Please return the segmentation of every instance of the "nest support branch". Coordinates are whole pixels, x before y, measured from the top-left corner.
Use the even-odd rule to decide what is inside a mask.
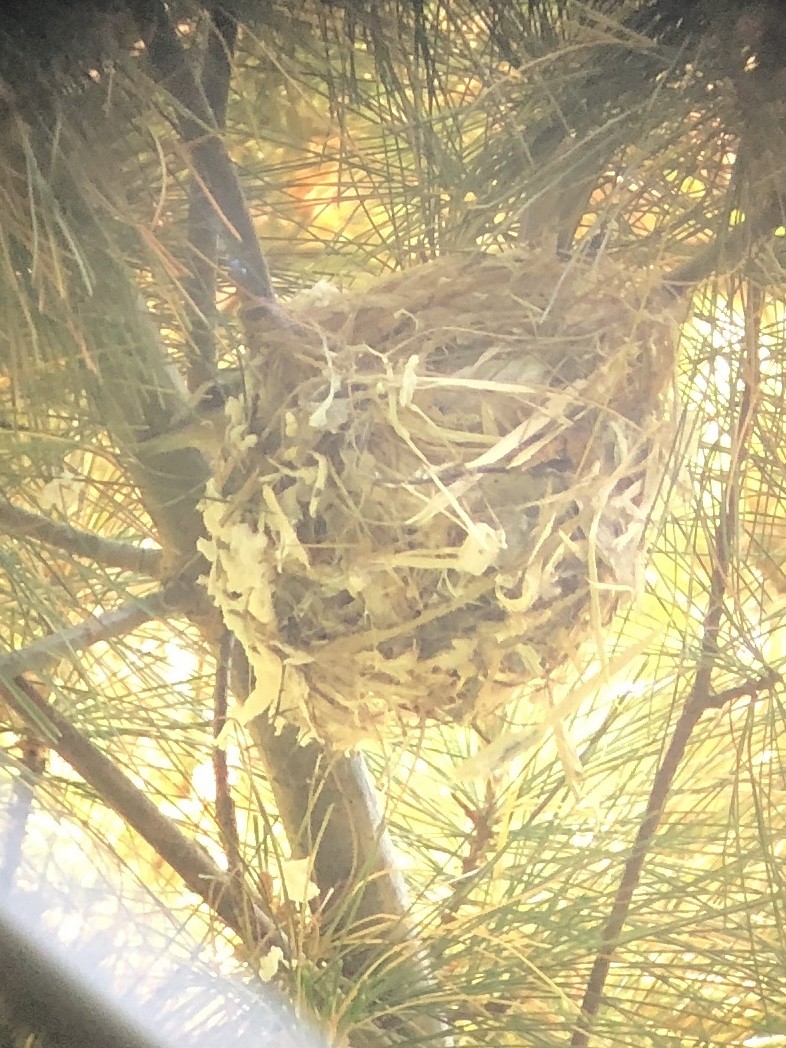
[[[246,200],[230,157],[222,138],[209,95],[210,85],[199,82],[180,43],[167,6],[159,0],[154,3],[156,27],[148,46],[148,53],[153,69],[180,108],[180,123],[183,140],[189,146],[194,177],[206,199],[210,201],[224,237],[230,243],[233,255],[241,263],[247,286],[245,290],[262,299],[272,299],[274,295],[269,272],[258,241]],[[215,42],[214,47],[221,47],[221,42]]]
[[[192,179],[189,191],[188,224],[188,239],[191,255],[190,265],[191,273],[186,289],[192,308],[191,339],[196,354],[190,362],[188,384],[192,392],[214,379],[216,364],[216,352],[214,326],[216,298],[219,234],[219,223],[213,198],[204,191],[205,173]],[[210,12],[210,25],[201,74],[201,87],[218,131],[224,131],[233,54],[237,33],[237,23],[221,4]],[[186,140],[190,130],[187,122],[181,121],[181,133]]]

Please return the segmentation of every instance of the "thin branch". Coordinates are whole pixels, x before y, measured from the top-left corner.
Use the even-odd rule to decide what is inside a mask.
[[[231,9],[232,4],[225,2],[214,2],[209,13],[211,22],[205,62],[202,73],[202,84],[205,96],[211,108],[218,128],[224,129],[225,125],[233,58],[238,32],[238,22]]]
[[[735,436],[735,473],[729,479],[716,525],[708,605],[703,626],[702,650],[693,686],[674,730],[673,736],[655,776],[644,814],[601,937],[602,944],[595,958],[585,991],[580,1013],[570,1041],[571,1048],[584,1048],[588,1043],[593,1022],[603,1001],[606,982],[619,937],[627,919],[633,894],[639,882],[644,863],[659,825],[675,777],[692,734],[703,714],[745,695],[753,697],[772,686],[776,679],[773,673],[716,694],[712,687],[712,673],[719,654],[719,637],[732,558],[731,541],[736,529],[739,494],[737,476],[745,456],[746,440],[754,419],[752,387],[745,377]]]
[[[440,923],[449,923],[455,920],[457,911],[465,904],[476,881],[491,868],[494,859],[489,857],[489,851],[493,841],[496,823],[499,815],[498,800],[491,777],[486,780],[484,801],[473,806],[464,803],[456,790],[452,793],[453,800],[464,813],[470,823],[470,828],[462,845],[466,844],[467,850],[461,861],[461,873],[456,879],[453,892],[441,907]]]
[[[216,820],[230,872],[237,873],[241,868],[241,855],[235,805],[231,793],[225,748],[215,745],[213,749],[213,764],[216,794]],[[214,717],[213,721],[214,739],[218,739],[227,722],[229,682],[232,656],[233,636],[226,630],[219,643],[216,664],[215,683],[213,697]]]
[[[570,1042],[571,1048],[583,1048],[588,1044],[592,1021],[600,1010],[606,982],[619,937],[627,918],[633,894],[638,885],[645,860],[660,822],[675,776],[681,763],[688,742],[703,713],[710,709],[719,708],[744,694],[754,697],[774,684],[776,679],[772,674],[717,694],[708,689],[713,662],[707,659],[698,671],[693,689],[676,726],[672,739],[655,776],[643,818],[640,825],[608,918],[602,933],[602,945],[595,958],[581,1007],[581,1013]],[[705,621],[705,641],[711,631],[715,615],[712,610]]]
[[[87,558],[106,568],[117,568],[154,578],[160,577],[162,557],[161,549],[141,548],[119,540],[108,539],[61,522],[56,522],[12,504],[4,499],[0,499],[0,528],[8,535],[34,539],[70,555]]]
[[[227,925],[248,941],[249,935],[256,945],[282,945],[281,936],[257,907],[250,913],[247,893],[240,893],[233,879],[216,866],[202,846],[184,836],[171,819],[160,812],[144,793],[134,785],[112,761],[101,753],[23,677],[16,677],[11,688],[0,684],[0,692],[7,703],[23,718],[28,719],[26,703],[34,707],[40,717],[48,721],[57,740],[53,748],[99,795],[104,802],[127,822],[182,878],[190,890],[199,896]],[[26,701],[20,701],[20,691]]]
[[[150,620],[167,617],[176,611],[168,595],[161,590],[148,596],[137,598],[113,611],[98,615],[90,615],[76,626],[58,631],[31,643],[27,646],[0,657],[0,681],[6,683],[20,674],[40,671],[53,659],[90,647],[96,643],[127,634]]]

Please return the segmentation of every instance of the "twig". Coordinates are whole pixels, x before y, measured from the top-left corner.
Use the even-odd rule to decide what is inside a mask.
[[[27,720],[26,704],[19,699],[19,692],[50,724],[57,741],[54,747],[58,753],[100,796],[103,801],[126,821],[182,878],[191,891],[203,899],[226,924],[247,940],[250,933],[255,944],[282,945],[281,935],[257,907],[250,913],[247,895],[239,893],[236,884],[216,865],[201,846],[183,835],[172,820],[161,813],[142,791],[135,786],[112,761],[95,748],[65,717],[48,704],[36,688],[22,677],[13,680],[14,687],[0,686],[4,700],[21,716]]]
[[[627,918],[633,894],[638,884],[645,859],[657,829],[675,776],[683,757],[686,746],[702,714],[711,708],[719,708],[743,695],[755,696],[775,683],[776,677],[769,675],[717,694],[708,689],[713,662],[708,658],[698,670],[693,689],[675,728],[674,734],[654,779],[646,809],[602,935],[602,945],[596,956],[581,1006],[581,1013],[570,1042],[571,1048],[581,1048],[588,1044],[591,1024],[601,1005],[606,981],[620,934]],[[714,615],[708,614],[705,624],[705,639],[712,626],[709,621]]]
[[[208,6],[211,23],[204,67],[202,73],[202,84],[205,95],[213,113],[217,125],[221,130],[225,127],[232,63],[238,32],[238,23],[236,15],[232,9],[237,5],[231,0],[214,0]]]
[[[56,522],[12,504],[4,499],[0,499],[0,527],[6,534],[34,539],[72,555],[87,558],[105,567],[113,567],[155,578],[160,577],[162,556],[161,549],[141,548],[119,540],[108,539],[61,522]]]
[[[90,615],[76,626],[58,631],[31,643],[27,646],[0,657],[0,681],[6,683],[22,673],[40,671],[54,658],[61,657],[68,653],[85,649],[99,642],[129,633],[150,620],[171,615],[176,610],[166,594],[161,590],[148,596],[135,599],[113,611],[98,615]]]
[[[225,748],[213,746],[213,764],[216,792],[216,820],[230,871],[237,872],[241,870],[241,857],[235,805],[230,790],[226,752]],[[219,736],[227,722],[227,707],[233,640],[232,635],[226,630],[220,641],[217,655],[215,681],[213,697],[214,713],[213,727],[215,740]]]
[[[772,686],[776,679],[772,673],[716,694],[712,688],[712,674],[719,652],[719,635],[731,561],[731,537],[735,531],[739,493],[736,475],[730,478],[715,531],[714,553],[707,613],[703,625],[702,651],[693,686],[674,730],[673,736],[655,776],[644,814],[601,937],[602,944],[595,958],[585,991],[579,1016],[570,1041],[571,1048],[584,1048],[588,1043],[593,1021],[601,1006],[606,982],[619,937],[628,915],[633,894],[639,882],[644,862],[659,824],[676,774],[684,755],[687,744],[703,713],[710,709],[720,708],[737,698],[747,695],[752,697]],[[739,470],[743,459],[747,436],[753,421],[751,383],[745,381],[735,438],[734,470]]]
[[[488,872],[495,859],[488,857],[489,848],[492,843],[498,814],[498,800],[491,777],[486,780],[484,801],[472,807],[464,802],[455,790],[452,795],[454,801],[467,817],[471,825],[462,844],[468,844],[467,850],[461,861],[461,872],[455,880],[452,893],[442,906],[440,914],[440,924],[449,924],[456,920],[456,913],[466,902],[472,888],[482,875]]]

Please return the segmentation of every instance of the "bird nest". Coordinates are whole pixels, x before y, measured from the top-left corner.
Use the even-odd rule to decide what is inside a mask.
[[[257,307],[244,395],[228,403],[224,445],[203,504],[210,591],[247,653],[257,681],[252,703],[343,749],[395,727],[479,717],[508,701],[520,686],[562,667],[640,585],[644,529],[662,473],[665,421],[664,394],[673,370],[677,324],[655,277],[628,272],[610,260],[560,260],[545,252],[449,257],[379,282],[364,291],[344,295],[324,285],[283,307]]]

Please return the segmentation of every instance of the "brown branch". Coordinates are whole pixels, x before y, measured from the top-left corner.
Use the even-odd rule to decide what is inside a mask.
[[[216,820],[230,871],[237,873],[242,868],[240,847],[235,806],[229,783],[226,749],[214,746],[213,751],[213,764],[216,794]],[[227,722],[229,684],[233,641],[232,635],[226,630],[219,643],[216,664],[215,684],[213,696],[214,716],[213,725],[214,739],[217,739]]]
[[[780,201],[774,200],[733,228],[719,235],[665,277],[663,281],[666,288],[679,296],[719,273],[732,273],[739,267],[744,258],[750,254],[752,245],[758,244],[768,238],[783,221]]]
[[[411,902],[361,754],[349,756],[334,754],[318,742],[303,743],[296,728],[288,726],[278,732],[272,720],[260,715],[248,727],[260,754],[293,855],[300,858],[313,855],[315,880],[324,896],[333,895],[338,906],[342,891],[363,885],[360,902],[353,915],[357,921],[389,921],[395,925],[394,935],[404,940],[409,934],[405,919]],[[232,690],[241,703],[246,701],[253,685],[251,670],[242,646],[236,643],[232,667]]]
[[[56,522],[12,504],[4,499],[0,499],[0,527],[6,534],[18,537],[30,538],[71,555],[87,558],[104,567],[112,567],[156,578],[160,576],[162,556],[161,549],[141,548],[119,540],[108,539],[61,522]]]
[[[238,32],[238,22],[231,9],[235,5],[227,0],[219,0],[210,5],[209,17],[211,22],[207,49],[202,74],[202,84],[205,96],[211,109],[218,128],[223,129],[225,125],[233,58]]]
[[[100,796],[109,807],[118,814],[178,873],[190,890],[199,896],[227,925],[248,941],[249,935],[255,944],[282,945],[281,936],[257,907],[250,913],[247,894],[240,892],[233,880],[216,865],[202,847],[182,834],[172,820],[161,813],[143,792],[134,785],[113,762],[98,750],[61,714],[49,704],[32,684],[20,676],[15,678],[11,687],[0,684],[0,692],[5,700],[19,715],[28,721],[27,706],[31,705],[44,720],[48,721],[57,740],[53,748]]]
[[[672,739],[654,779],[648,802],[608,918],[602,933],[602,945],[595,958],[582,1003],[581,1012],[570,1042],[571,1048],[581,1048],[588,1044],[591,1023],[599,1011],[607,978],[620,935],[627,918],[633,894],[639,882],[643,865],[660,821],[674,778],[682,760],[688,742],[702,714],[710,709],[717,709],[744,695],[755,696],[775,683],[776,677],[769,675],[717,694],[705,689],[709,684],[712,662],[708,661],[699,670],[690,696],[677,723]]]
[[[719,636],[731,562],[731,537],[736,530],[739,495],[737,476],[745,454],[746,441],[754,416],[750,377],[746,374],[735,436],[734,474],[730,477],[716,527],[708,606],[703,625],[702,651],[693,686],[675,728],[673,736],[655,776],[644,814],[601,937],[601,946],[596,955],[582,1001],[580,1014],[570,1041],[571,1048],[584,1048],[588,1043],[592,1025],[602,1003],[606,981],[621,932],[627,919],[633,894],[639,882],[643,866],[661,819],[673,782],[691,736],[704,711],[717,709],[745,694],[753,697],[773,684],[777,678],[772,673],[716,694],[712,688],[712,674],[719,652]],[[758,326],[755,331],[748,330],[748,355],[753,354],[758,343]],[[760,320],[760,295],[756,303]]]
[[[189,388],[193,391],[214,380],[215,368],[215,341],[214,318],[216,303],[216,279],[219,225],[213,201],[202,189],[202,179],[192,178],[189,191],[188,240],[192,255],[191,278],[185,288],[194,313],[191,328],[191,338],[197,354],[189,370]],[[201,80],[202,88],[217,129],[224,131],[231,73],[231,60],[237,34],[237,23],[220,7],[212,12]]]
[[[76,626],[55,632],[24,647],[0,657],[0,681],[6,682],[22,673],[40,671],[54,658],[59,658],[78,650],[83,650],[99,642],[129,633],[150,620],[171,615],[176,609],[162,590],[148,596],[135,599],[113,611],[98,615],[90,615]]]
[[[159,79],[180,107],[179,120],[183,140],[189,147],[194,176],[212,205],[220,224],[228,234],[239,262],[245,290],[255,297],[274,299],[273,288],[266,262],[262,253],[245,197],[204,88],[196,79],[172,23],[170,14],[162,0],[155,0],[156,28],[147,50],[152,67]]]
[[[355,975],[377,954],[400,944],[410,951],[407,972],[414,992],[435,993],[436,983],[409,914],[411,907],[407,887],[362,754],[338,755],[316,742],[303,743],[296,728],[289,726],[279,731],[271,720],[259,715],[248,727],[259,752],[294,857],[313,857],[313,876],[323,899],[330,901],[337,925],[363,927],[363,936],[354,937],[352,946],[341,959],[346,973]],[[251,669],[242,646],[236,642],[231,667],[233,693],[241,703],[247,699],[253,685]],[[446,1026],[436,1012],[412,1021],[420,1027],[412,1041],[446,1044]]]

